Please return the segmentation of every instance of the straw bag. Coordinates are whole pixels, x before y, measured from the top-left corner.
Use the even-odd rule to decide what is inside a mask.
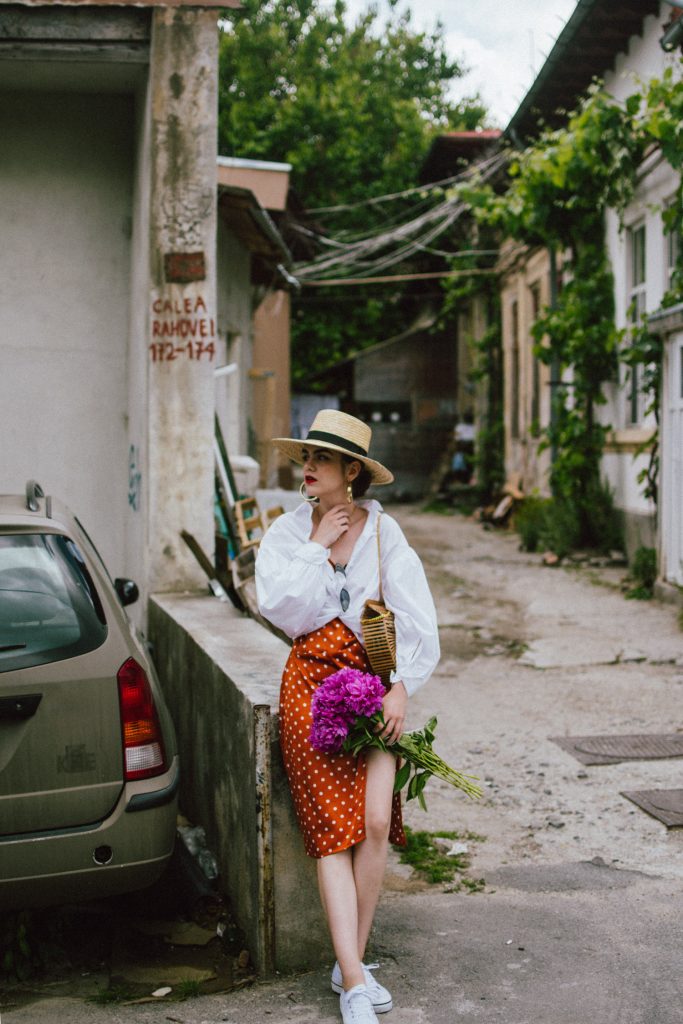
[[[396,635],[394,615],[384,604],[382,586],[380,535],[380,516],[377,518],[377,536],[379,571],[379,600],[366,600],[360,621],[363,638],[363,643],[372,671],[380,677],[385,686],[390,686],[390,672],[396,668]]]

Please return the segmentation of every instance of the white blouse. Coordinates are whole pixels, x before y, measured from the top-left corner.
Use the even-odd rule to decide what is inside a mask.
[[[314,631],[338,616],[362,642],[360,618],[366,599],[377,599],[379,592],[379,569],[376,537],[377,519],[383,509],[378,501],[371,499],[356,502],[369,513],[364,527],[355,545],[344,575],[335,570],[329,559],[329,549],[310,539],[312,528],[312,507],[306,502],[292,512],[281,515],[272,523],[260,543],[255,566],[257,600],[262,615],[292,638]],[[391,677],[392,682],[402,681],[409,696],[425,683],[436,667],[440,654],[436,613],[422,565],[416,553],[409,545],[398,523],[390,515],[382,514],[380,524],[383,596],[387,607],[394,612],[397,638],[397,666]],[[351,600],[346,611],[341,608],[340,593],[345,586]]]

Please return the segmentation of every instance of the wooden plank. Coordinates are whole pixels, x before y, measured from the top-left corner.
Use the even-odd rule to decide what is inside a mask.
[[[214,477],[216,493],[226,524],[231,547],[234,555],[237,556],[241,548],[240,539],[234,514],[224,489],[224,484],[219,473],[216,472]]]
[[[231,504],[238,500],[240,495],[235,481],[230,462],[220,422],[217,414],[215,414],[215,436],[218,446],[220,455],[232,495],[232,499]]]
[[[201,547],[195,537],[186,530],[181,530],[181,536],[194,555],[197,561],[207,576],[209,583],[218,582],[228,598],[239,611],[245,611],[245,606],[235,588],[231,577],[226,573],[218,571]]]

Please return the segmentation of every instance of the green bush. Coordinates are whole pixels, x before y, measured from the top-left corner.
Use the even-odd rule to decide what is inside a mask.
[[[581,513],[581,542],[582,546],[596,549],[604,553],[614,550],[623,550],[623,535],[619,515],[615,508],[612,489],[606,481],[600,480],[589,487],[583,497]]]
[[[579,514],[571,502],[566,499],[555,498],[548,502],[544,512],[541,540],[543,547],[553,552],[561,558],[565,557],[573,550],[581,545],[581,524]]]
[[[636,585],[625,594],[629,599],[651,599],[658,572],[656,549],[650,547],[640,546],[635,552],[630,570],[630,574]]]
[[[566,496],[547,498],[531,495],[522,501],[515,513],[515,527],[520,535],[522,548],[528,551],[549,550],[561,557],[567,556],[571,551],[581,547],[596,549],[602,552],[623,549],[623,539],[619,515],[615,509],[611,490],[607,482],[597,482],[594,486],[587,489],[578,502]]]
[[[545,520],[550,499],[546,499],[536,496],[529,496],[524,499],[515,511],[514,522],[515,528],[519,534],[523,550],[531,552],[537,551],[542,540]]]

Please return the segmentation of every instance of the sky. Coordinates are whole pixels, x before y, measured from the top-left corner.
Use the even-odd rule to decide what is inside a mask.
[[[411,0],[398,6],[401,11],[407,6],[412,11],[412,23],[416,29],[433,29],[438,18],[444,24],[448,54],[469,68],[469,73],[455,84],[454,93],[456,98],[479,92],[489,109],[494,126],[504,128],[520,103],[566,22],[576,6],[576,0],[434,0]],[[353,18],[369,7],[367,0],[347,0],[348,13]],[[385,9],[385,0],[379,0],[380,13]]]

